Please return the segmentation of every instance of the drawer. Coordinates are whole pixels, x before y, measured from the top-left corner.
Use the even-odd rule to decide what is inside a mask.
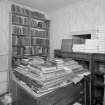
[[[90,54],[80,53],[75,53],[75,58],[78,59],[83,59],[87,61],[91,58],[91,55]]]
[[[75,54],[71,52],[72,53],[68,52],[62,52],[62,57],[65,58],[74,58],[75,56]]]
[[[79,53],[75,53],[71,52],[71,53],[66,52],[62,52],[62,57],[64,58],[68,58],[79,59],[77,60],[81,59],[79,60],[85,59],[83,60],[89,61],[91,57],[91,54]]]
[[[105,61],[105,54],[95,54],[94,57],[94,59],[99,61],[100,60]]]

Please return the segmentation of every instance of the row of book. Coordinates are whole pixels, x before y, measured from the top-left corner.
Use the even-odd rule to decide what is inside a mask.
[[[12,15],[12,24],[16,24],[28,26],[29,24],[29,18],[28,17],[24,17],[16,15]]]
[[[12,27],[12,34],[19,35],[28,35],[38,37],[45,38],[49,37],[48,36],[46,31],[39,30],[41,31],[34,29],[30,29],[30,31],[28,27],[17,26],[15,25],[13,26]]]
[[[15,45],[20,46],[18,45],[23,46],[30,46],[37,45],[45,47],[48,47],[49,43],[49,40],[47,39],[42,39],[33,37],[32,39],[29,37],[21,37],[23,36],[20,37],[16,36],[12,36],[12,45]]]
[[[16,26],[12,26],[12,34],[19,35],[29,35],[29,31],[28,27],[22,27]]]
[[[33,19],[32,18],[30,22],[32,28],[33,27],[37,27],[38,25],[37,21]]]
[[[27,46],[31,45],[31,38],[29,37],[21,37],[23,36],[20,37],[16,36],[12,36],[12,45],[15,45],[20,46],[18,45],[22,46],[26,46],[27,44]]]
[[[31,41],[32,45],[39,45],[44,47],[48,47],[49,43],[49,40],[47,39],[40,39],[32,38],[32,43]]]
[[[12,45],[19,45],[20,43],[18,42],[20,42],[18,37],[16,36],[12,36]]]
[[[40,55],[46,54],[44,55],[48,54],[48,48],[45,48],[38,46],[29,47],[31,46],[25,46],[24,53],[24,55],[39,55],[42,54]]]
[[[33,29],[30,29],[30,35],[32,36],[44,38],[47,38],[48,36],[46,31],[41,31]]]
[[[46,55],[48,54],[48,48],[44,48],[39,46],[34,46],[36,47],[33,46],[31,50],[32,50],[32,53],[30,54],[35,55],[43,55],[41,56]]]
[[[45,22],[39,22],[34,19],[29,20],[29,18],[27,17],[20,16],[16,15],[12,15],[12,24],[16,24],[20,25],[29,26],[30,25],[32,27],[38,28],[36,27],[46,29],[46,25],[47,26]]]
[[[33,62],[37,60],[36,58],[26,63],[22,63],[21,65],[14,69],[14,73],[19,80],[23,82],[28,86],[36,93],[38,94],[47,92],[55,90],[57,88],[61,87],[65,85],[67,85],[74,81],[74,82],[78,82],[82,78],[84,77],[77,74],[80,74],[85,73],[85,75],[87,71],[83,69],[83,67],[75,61],[70,59],[70,60],[65,61],[61,59],[55,59],[48,61],[43,62],[45,63],[39,63]],[[77,79],[74,79],[75,78]]]
[[[17,13],[21,15],[22,15],[22,14],[27,16],[32,15],[30,16],[34,18],[45,19],[45,15],[36,11],[32,11],[21,7],[17,5],[13,4],[11,7],[11,11],[15,13]]]
[[[45,29],[47,28],[47,26],[45,22],[39,22],[34,19],[31,19],[30,21],[31,27],[33,27],[38,28],[36,27],[40,28]]]
[[[47,27],[46,23],[44,22],[38,22],[38,27],[41,28],[46,29]]]
[[[13,47],[12,50],[12,56],[16,57],[20,56],[21,58],[24,54],[24,48],[22,47]]]
[[[29,10],[21,7],[17,5],[13,4],[11,7],[11,11],[15,13],[23,14],[27,16],[29,15]]]
[[[37,45],[45,47],[48,47],[49,43],[49,40],[47,39],[43,39],[34,37],[30,38],[32,37],[26,37],[20,36],[20,37],[13,35],[12,38],[12,45],[15,46],[13,45],[22,46],[30,46]]]
[[[26,56],[31,55],[31,47],[29,46],[25,46],[24,49],[24,55]]]
[[[21,56],[20,57],[27,55],[31,55],[29,56],[34,55],[41,55],[39,54],[43,55],[47,55],[48,53],[48,48],[38,46],[34,46],[30,47],[31,46],[27,46],[23,47],[13,47],[12,50],[12,55],[15,57]]]

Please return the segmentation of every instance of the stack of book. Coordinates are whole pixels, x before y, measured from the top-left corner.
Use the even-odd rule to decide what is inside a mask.
[[[64,62],[64,69],[69,73],[69,77],[68,77],[67,81],[71,81],[76,84],[77,83],[83,79],[85,75],[86,76],[90,74],[91,73],[87,70],[89,69],[83,68],[83,65],[80,65],[77,61],[71,60],[67,60],[69,61]]]
[[[58,88],[69,84],[74,81],[75,81],[74,79],[75,77],[77,82],[77,79],[81,79],[80,76],[76,75],[79,73],[80,74],[85,72],[87,71],[84,71],[82,66],[77,63],[77,62],[73,60],[65,61],[61,59],[54,59],[49,61],[45,61],[44,63],[44,61],[39,59],[40,61],[41,62],[36,62],[38,61],[36,57],[34,60],[29,60],[29,62],[24,63],[26,64],[21,65],[14,69],[14,73],[18,79],[26,83],[35,93],[39,94],[52,91]]]
[[[29,63],[26,67],[26,65],[21,65],[15,69],[15,74],[18,78],[19,76],[19,79],[26,83],[28,86],[34,90],[34,92],[39,93],[47,92],[55,89],[56,88],[60,87],[60,86],[66,79],[68,75],[68,74],[65,70],[60,68],[61,69],[57,69],[55,64],[48,62],[44,63],[38,64],[33,63]]]
[[[61,69],[65,66],[63,66],[64,62],[63,59],[55,58],[51,60],[52,62],[56,64],[57,69]]]
[[[71,61],[66,61],[64,64],[64,66],[70,69],[69,72],[71,70],[73,73],[78,74],[82,73],[87,72],[87,70],[83,68],[83,66],[78,63],[78,62],[74,60],[69,60]]]

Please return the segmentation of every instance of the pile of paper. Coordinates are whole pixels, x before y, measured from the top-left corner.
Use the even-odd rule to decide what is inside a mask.
[[[105,53],[105,26],[98,26],[98,32],[96,34],[98,38],[99,42],[99,53]]]
[[[55,59],[51,59],[51,62],[55,63],[55,64],[57,68],[58,69],[62,69],[63,67],[63,63],[64,63],[63,59],[57,58],[53,58]]]
[[[37,93],[41,93],[53,90],[53,89],[57,88],[65,81],[66,81],[67,76],[69,76],[68,73],[69,72],[65,72],[67,71],[63,69],[63,61],[57,60],[55,60],[55,63],[49,62],[45,62],[40,64],[28,63],[28,65],[21,65],[15,69],[15,75],[21,79],[22,81],[27,83],[30,88],[31,88]],[[54,64],[56,63],[59,65]],[[32,80],[29,80],[30,79]]]
[[[98,53],[99,44],[98,43],[98,39],[86,39],[85,42],[85,52],[92,53]]]
[[[73,52],[84,52],[85,48],[85,44],[74,44],[72,50],[73,48]]]
[[[33,64],[35,63],[30,63],[30,62],[24,65],[21,65],[14,69],[14,73],[17,78],[21,81],[23,82],[32,89],[35,93],[39,94],[47,92],[54,90],[55,90],[55,89],[68,84],[72,82],[76,83],[80,81],[83,77],[83,75],[81,76],[78,74],[82,74],[87,72],[88,71],[84,70],[82,66],[75,61],[71,59],[68,60],[58,59],[57,58],[55,59],[41,63],[37,64],[39,63]]]
[[[34,57],[30,58],[32,57],[27,58],[29,57],[22,59],[22,62],[20,62],[24,65],[31,64],[40,64],[45,62],[41,57],[37,56]]]
[[[76,45],[75,43],[73,46],[73,52],[79,52],[94,53],[105,53],[105,26],[98,26],[97,29],[98,30],[91,35],[91,39],[85,39],[85,44],[84,45],[78,44]]]
[[[105,40],[100,40],[99,38],[99,53],[105,53]]]

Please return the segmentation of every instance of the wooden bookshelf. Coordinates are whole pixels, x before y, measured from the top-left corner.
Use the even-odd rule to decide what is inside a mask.
[[[16,66],[18,61],[19,65],[21,63],[21,59],[28,56],[37,56],[35,55],[41,56],[46,55],[46,58],[49,54],[49,23],[50,21],[46,19],[45,15],[41,13],[34,11],[29,10],[13,4],[11,7],[12,19],[12,27],[11,25],[12,29],[12,45],[13,51],[12,49],[13,54],[11,55],[13,55],[12,59],[13,57],[12,64],[15,65],[16,63]]]

